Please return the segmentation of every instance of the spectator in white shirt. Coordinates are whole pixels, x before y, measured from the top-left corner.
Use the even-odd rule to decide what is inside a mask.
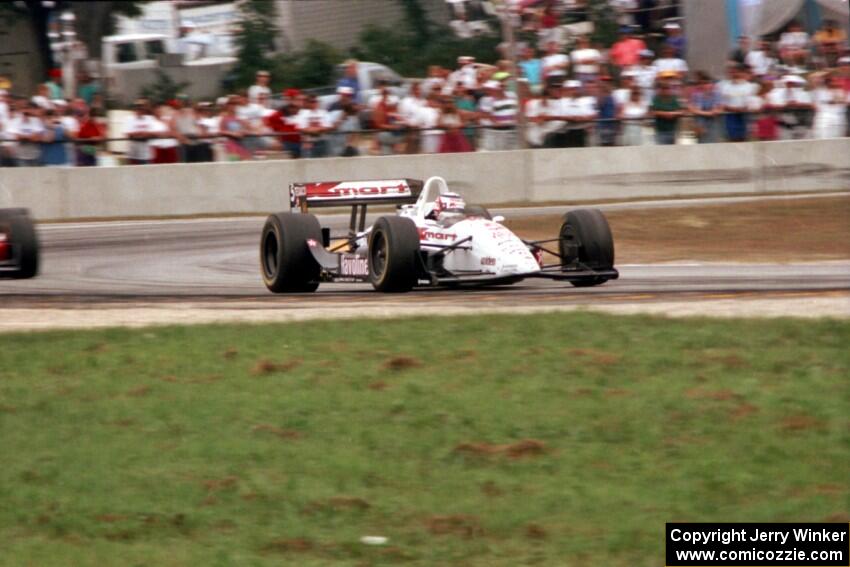
[[[798,21],[794,20],[788,24],[788,30],[782,34],[778,43],[780,56],[784,64],[801,67],[805,67],[810,53],[810,39],[809,34],[805,32]]]
[[[602,56],[599,51],[591,46],[589,38],[585,36],[578,37],[576,48],[571,52],[570,57],[574,72],[575,77],[583,83],[591,82],[599,75],[600,65],[602,62]]]
[[[746,141],[748,134],[749,110],[752,97],[758,93],[758,86],[748,81],[748,74],[745,66],[737,64],[730,64],[728,72],[729,78],[718,83],[718,91],[722,108],[726,113],[724,117],[726,130],[726,136],[728,140],[733,142]]]
[[[294,123],[302,135],[302,157],[314,158],[326,156],[326,145],[324,135],[333,129],[333,125],[330,114],[323,109],[319,108],[318,99],[314,96],[309,96],[306,101],[306,107],[300,110],[294,119]]]
[[[158,120],[153,115],[149,103],[146,99],[137,99],[134,104],[134,114],[126,121],[124,129],[125,135],[131,139],[127,155],[129,165],[136,165],[146,164],[150,162],[153,156],[153,152],[150,146],[149,140],[157,135],[159,128]]]
[[[644,141],[643,139],[644,119],[648,117],[649,107],[647,102],[643,97],[641,89],[634,85],[629,92],[629,98],[620,106],[619,117],[623,122],[621,136],[621,145],[643,145]]]
[[[547,137],[546,147],[584,147],[587,142],[587,134],[596,116],[596,97],[582,95],[581,90],[582,86],[579,80],[568,80],[563,85],[562,97],[557,108],[551,110],[557,110],[557,114],[550,114],[548,118],[565,122],[564,126],[558,131]]]
[[[785,75],[766,96],[767,102],[772,108],[783,111],[780,117],[780,123],[782,127],[781,134],[781,139],[800,139],[807,136],[807,127],[813,106],[813,100],[811,94],[806,88],[806,80],[796,75]]]
[[[516,143],[516,133],[514,128],[518,106],[518,102],[516,94],[512,92],[506,92],[501,82],[495,80],[491,80],[484,84],[486,95],[479,100],[479,110],[482,115],[481,124],[489,126],[482,131],[481,150],[492,151],[515,149]]]
[[[554,40],[548,42],[546,48],[546,54],[542,59],[542,74],[544,83],[561,82],[566,77],[569,66],[569,57],[565,54],[561,52],[561,46],[559,42]]]
[[[256,73],[255,84],[248,88],[248,98],[250,103],[257,103],[261,94],[264,94],[270,97],[271,91],[269,86],[270,78],[270,72],[263,70],[261,70]]]
[[[772,56],[770,44],[765,40],[760,40],[757,45],[756,49],[750,51],[745,58],[745,62],[751,69],[755,76],[760,77],[768,74],[776,63],[776,59]]]
[[[639,63],[629,69],[634,75],[635,82],[642,90],[644,100],[651,101],[654,96],[654,88],[657,72],[656,68],[652,64],[654,53],[650,50],[645,50],[640,53]]]
[[[680,79],[684,77],[688,71],[687,63],[682,59],[675,56],[675,50],[672,46],[666,45],[661,48],[661,57],[655,60],[653,64],[656,73],[656,77],[662,73],[669,72],[675,72]]]
[[[448,82],[452,89],[457,85],[461,85],[468,89],[474,90],[478,88],[477,73],[477,68],[475,62],[475,58],[471,56],[460,56],[457,60],[459,68],[450,74]]]
[[[22,166],[41,166],[41,149],[40,144],[45,132],[44,124],[41,118],[42,109],[33,101],[22,108],[21,114],[10,121],[9,132],[12,138],[18,142],[16,149],[17,165]]]
[[[833,72],[822,79],[820,85],[814,90],[813,97],[815,109],[813,124],[813,137],[817,139],[844,137],[846,128],[848,101],[848,95],[841,86],[839,77]]]

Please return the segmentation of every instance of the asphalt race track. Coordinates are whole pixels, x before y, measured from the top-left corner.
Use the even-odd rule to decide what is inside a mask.
[[[274,303],[305,302],[305,296],[272,295],[264,288],[259,275],[258,244],[263,217],[158,221],[126,221],[39,225],[42,248],[41,276],[31,280],[0,281],[0,306],[62,306],[66,304],[193,301],[236,303],[246,300]],[[850,261],[814,263],[749,265],[684,263],[641,265],[618,265],[622,278],[594,288],[577,289],[566,283],[531,279],[512,286],[466,291],[427,289],[393,297],[393,301],[455,303],[473,298],[489,305],[542,305],[607,301],[645,301],[699,297],[771,296],[787,294],[808,295],[844,295],[850,288]],[[306,301],[312,306],[381,302],[383,296],[364,284],[324,284]],[[510,216],[559,212],[565,208],[536,207],[532,209],[499,209],[492,213]],[[683,206],[681,201],[605,205],[609,208],[660,206]],[[340,229],[347,224],[347,215],[336,214],[323,217],[323,222]]]

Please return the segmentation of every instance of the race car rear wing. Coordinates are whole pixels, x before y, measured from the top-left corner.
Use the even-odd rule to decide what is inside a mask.
[[[306,212],[309,207],[353,206],[363,205],[406,204],[415,203],[423,186],[423,181],[411,179],[392,179],[386,180],[328,182],[292,183],[290,187],[290,201],[291,209]]]

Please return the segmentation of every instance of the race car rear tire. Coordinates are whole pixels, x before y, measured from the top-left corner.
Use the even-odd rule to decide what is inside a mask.
[[[6,273],[6,276],[15,279],[28,279],[37,275],[39,266],[39,242],[28,209],[16,208],[14,209],[0,209],[0,225],[8,226],[9,232],[8,237],[12,245],[20,249],[20,263],[17,269]]]
[[[261,272],[264,283],[269,290],[275,293],[294,293],[313,292],[318,288],[319,282],[320,267],[310,252],[307,240],[312,239],[321,244],[322,240],[321,228],[317,218],[313,214],[290,213],[277,213],[269,216],[263,228],[260,245],[260,254]]]
[[[484,218],[488,220],[492,220],[492,216],[488,209],[481,205],[466,205],[464,209],[464,214],[468,217],[472,216]]]
[[[613,237],[607,220],[601,211],[597,209],[578,209],[568,212],[564,217],[564,221],[560,229],[559,251],[562,257],[562,264],[567,265],[577,260],[588,268],[596,270],[605,270],[612,269],[614,265],[614,248]],[[576,287],[589,287],[605,283],[609,279],[604,277],[598,277],[570,282]]]
[[[369,240],[369,275],[371,283],[376,290],[384,292],[406,292],[411,290],[417,282],[418,277],[417,266],[417,257],[420,247],[419,234],[414,222],[409,218],[385,216],[378,219],[372,229]]]

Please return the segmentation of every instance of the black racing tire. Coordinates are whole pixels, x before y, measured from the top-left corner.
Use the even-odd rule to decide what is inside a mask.
[[[464,213],[467,217],[471,216],[484,218],[488,220],[492,220],[492,216],[488,209],[481,205],[466,205],[464,209]]]
[[[12,209],[0,209],[0,225],[8,228],[8,237],[12,245],[20,249],[20,264],[17,270],[9,272],[9,277],[16,279],[28,279],[36,276],[39,268],[40,248],[33,222],[27,209],[16,208]]]
[[[559,250],[564,265],[569,264],[576,260],[588,267],[595,270],[608,270],[613,268],[615,256],[613,236],[606,218],[599,209],[577,209],[566,213],[559,234]],[[590,287],[607,282],[609,278],[601,277],[570,282],[576,287]]]
[[[393,216],[385,216],[378,219],[371,230],[369,241],[369,279],[375,289],[382,292],[408,292],[416,285],[418,277],[417,258],[420,248],[419,234],[416,225],[411,219]]]
[[[313,214],[291,213],[277,213],[269,216],[263,228],[260,244],[260,255],[261,273],[264,283],[269,290],[275,293],[295,293],[314,292],[319,286],[320,267],[310,252],[307,240],[311,238],[321,245],[322,239],[321,228],[317,218]]]

